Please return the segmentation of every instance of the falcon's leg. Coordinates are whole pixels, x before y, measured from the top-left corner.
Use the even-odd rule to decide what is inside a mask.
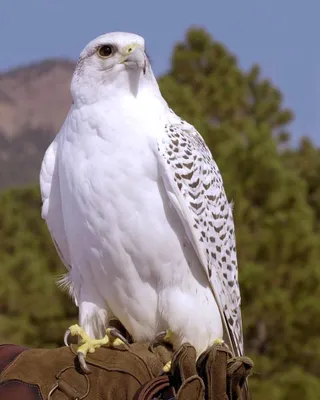
[[[101,304],[100,307],[96,304],[87,302],[81,302],[79,308],[79,319],[80,325],[73,325],[65,332],[65,344],[68,345],[68,335],[79,336],[80,339],[77,351],[79,362],[84,372],[90,373],[90,371],[86,364],[85,360],[87,353],[93,353],[98,348],[104,346],[115,347],[123,345],[129,346],[125,337],[114,327],[108,327],[108,315],[110,315],[106,309],[106,306]]]

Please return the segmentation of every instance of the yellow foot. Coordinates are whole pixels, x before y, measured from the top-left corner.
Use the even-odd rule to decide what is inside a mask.
[[[218,338],[214,340],[213,344],[216,345],[214,344],[219,344],[220,345],[224,343],[224,340],[219,338]]]
[[[165,373],[169,373],[171,369],[172,362],[170,361],[168,362],[167,362],[163,368],[163,372]]]
[[[168,329],[166,332],[164,338],[163,336],[163,341],[167,343],[171,343],[171,345],[174,341],[175,337],[174,333],[170,330]]]
[[[78,325],[76,324],[69,327],[64,336],[64,342],[67,347],[68,345],[68,339],[69,335],[74,336],[80,336],[80,344],[77,350],[78,359],[81,367],[85,373],[92,373],[87,366],[85,359],[88,353],[94,353],[96,349],[103,346],[114,347],[118,347],[122,345],[129,346],[127,341],[116,328],[108,328],[106,331],[106,335],[101,339],[93,339]]]

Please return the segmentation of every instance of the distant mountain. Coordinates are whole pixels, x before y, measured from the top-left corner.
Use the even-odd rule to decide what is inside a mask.
[[[54,136],[59,130],[65,118],[71,103],[71,97],[69,91],[71,79],[76,63],[66,60],[53,59],[19,68],[0,74],[0,189],[9,186],[23,185],[37,180],[41,161],[45,150]]]

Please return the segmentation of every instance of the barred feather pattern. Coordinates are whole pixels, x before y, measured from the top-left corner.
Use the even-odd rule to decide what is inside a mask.
[[[218,305],[230,344],[235,355],[243,356],[243,336],[240,304],[241,300],[238,279],[238,273],[234,224],[232,213],[232,205],[228,203],[219,169],[202,137],[193,126],[180,119],[171,110],[170,121],[165,127],[165,135],[158,142],[158,150],[166,179],[177,199],[175,206],[181,217],[193,246],[201,261],[211,285],[212,290]]]

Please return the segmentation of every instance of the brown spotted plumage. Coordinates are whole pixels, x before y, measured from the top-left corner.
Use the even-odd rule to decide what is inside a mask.
[[[165,127],[165,134],[158,142],[158,149],[164,171],[166,186],[168,191],[173,191],[177,199],[174,204],[186,227],[188,236],[205,270],[223,318],[225,329],[234,352],[238,355],[243,355],[243,340],[240,304],[241,297],[239,288],[234,223],[232,213],[232,205],[228,203],[219,169],[212,157],[211,153],[203,139],[193,126],[180,119],[171,111],[170,120]]]

